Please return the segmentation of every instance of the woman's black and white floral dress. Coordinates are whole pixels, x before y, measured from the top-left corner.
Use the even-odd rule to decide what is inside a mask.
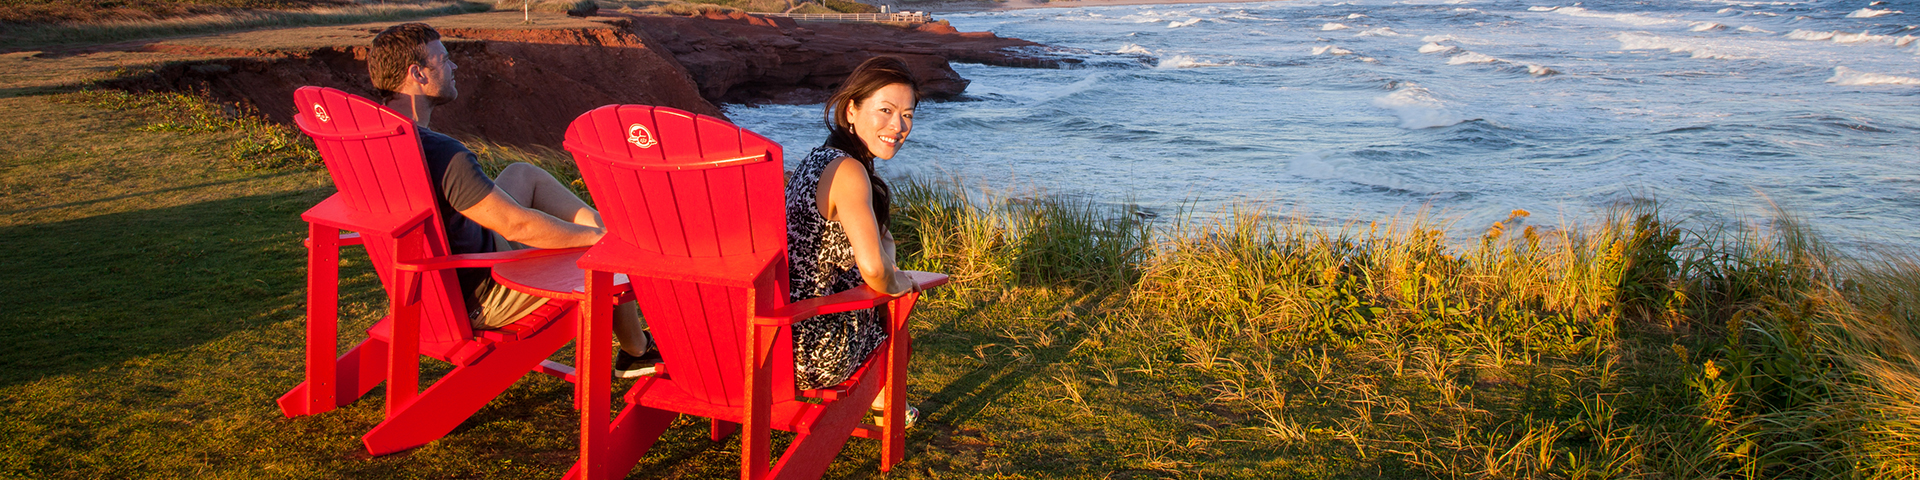
[[[823,146],[815,149],[795,166],[785,192],[790,255],[790,301],[799,301],[857,288],[865,283],[860,274],[847,235],[839,222],[827,220],[816,207],[816,193],[822,172],[834,159],[850,156],[835,148]],[[887,337],[884,326],[871,309],[818,316],[793,324],[796,386],[803,389],[822,388],[844,382]]]

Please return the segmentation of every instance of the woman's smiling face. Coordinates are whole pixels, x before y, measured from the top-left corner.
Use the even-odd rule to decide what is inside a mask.
[[[876,158],[891,159],[897,152],[910,132],[916,100],[912,88],[905,84],[896,83],[884,86],[866,98],[855,101],[846,111],[852,132],[864,143],[870,153]]]

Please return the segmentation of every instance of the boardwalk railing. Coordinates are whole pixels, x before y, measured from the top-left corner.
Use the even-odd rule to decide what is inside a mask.
[[[930,15],[924,12],[895,12],[893,13],[847,13],[813,14],[761,13],[752,13],[756,15],[770,17],[786,17],[798,21],[853,22],[892,23],[924,23],[932,21]]]

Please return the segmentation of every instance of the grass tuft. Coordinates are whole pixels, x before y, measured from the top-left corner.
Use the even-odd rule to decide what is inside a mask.
[[[216,101],[204,93],[165,92],[161,93],[133,93],[117,90],[85,90],[69,98],[72,102],[134,114],[150,119],[140,131],[193,133],[236,132],[242,135],[225,151],[225,160],[232,166],[247,170],[307,169],[321,167],[323,163],[311,139],[289,126],[268,122],[249,106],[238,106]]]

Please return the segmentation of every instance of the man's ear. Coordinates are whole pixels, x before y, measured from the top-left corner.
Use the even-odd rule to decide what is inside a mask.
[[[407,66],[406,79],[407,82],[417,84],[423,84],[427,83],[427,78],[423,66],[416,64]]]

